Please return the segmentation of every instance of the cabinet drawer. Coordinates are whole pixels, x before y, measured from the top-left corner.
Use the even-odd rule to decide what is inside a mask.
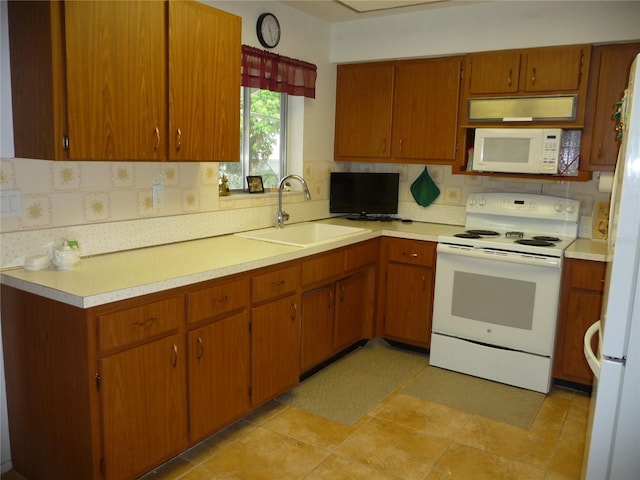
[[[436,243],[431,242],[426,242],[414,240],[393,239],[389,242],[388,257],[388,261],[425,266],[434,266],[435,250]]]
[[[184,316],[184,299],[182,295],[111,313],[98,316],[98,327],[99,347],[101,351],[122,346],[177,329]]]
[[[302,263],[302,281],[303,285],[307,285],[327,279],[334,278],[343,274],[344,268],[344,251],[339,251],[320,255],[314,258],[307,260]]]
[[[365,242],[346,249],[345,254],[345,270],[348,271],[354,270],[371,264],[377,262],[379,255],[379,243],[378,239],[373,241]]]
[[[249,282],[248,278],[242,278],[237,280],[223,283],[188,294],[187,299],[187,322],[194,322],[218,316],[242,309],[249,304]]]
[[[300,265],[298,264],[292,266],[256,275],[252,278],[251,297],[253,303],[259,302],[285,294],[295,292],[300,283]]]
[[[606,263],[586,260],[577,260],[573,261],[568,261],[568,266],[570,269],[570,286],[573,288],[578,288],[591,290],[601,292],[604,288],[604,281],[606,269]]]

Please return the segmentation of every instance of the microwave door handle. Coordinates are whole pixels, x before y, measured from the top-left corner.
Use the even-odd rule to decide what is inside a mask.
[[[589,327],[585,333],[584,338],[584,343],[583,347],[586,360],[596,379],[599,379],[600,370],[601,366],[601,362],[593,351],[591,344],[593,337],[597,334],[600,336],[601,323],[599,319]]]

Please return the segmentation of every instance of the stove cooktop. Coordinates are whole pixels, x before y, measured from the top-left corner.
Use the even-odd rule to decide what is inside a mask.
[[[575,236],[561,236],[541,235],[531,232],[495,231],[490,235],[481,235],[473,232],[474,229],[468,230],[461,226],[459,231],[455,231],[447,235],[442,235],[438,237],[439,243],[443,243],[480,248],[488,248],[518,252],[560,257],[562,256],[565,249],[575,240]]]
[[[504,193],[472,193],[467,197],[466,212],[466,224],[450,234],[438,237],[438,242],[480,248],[488,248],[543,255],[561,257],[565,249],[576,239],[579,213],[579,202],[575,200],[534,194]]]

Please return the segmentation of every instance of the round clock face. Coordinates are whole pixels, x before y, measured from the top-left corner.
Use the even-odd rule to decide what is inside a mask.
[[[259,16],[257,23],[257,33],[258,39],[262,46],[269,48],[275,47],[280,42],[281,32],[280,25],[276,16],[270,13],[264,13]]]

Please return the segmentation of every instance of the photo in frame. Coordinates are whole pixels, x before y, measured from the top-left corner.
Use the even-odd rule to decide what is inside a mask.
[[[263,181],[261,176],[247,176],[247,181],[248,189],[249,193],[264,193]]]

